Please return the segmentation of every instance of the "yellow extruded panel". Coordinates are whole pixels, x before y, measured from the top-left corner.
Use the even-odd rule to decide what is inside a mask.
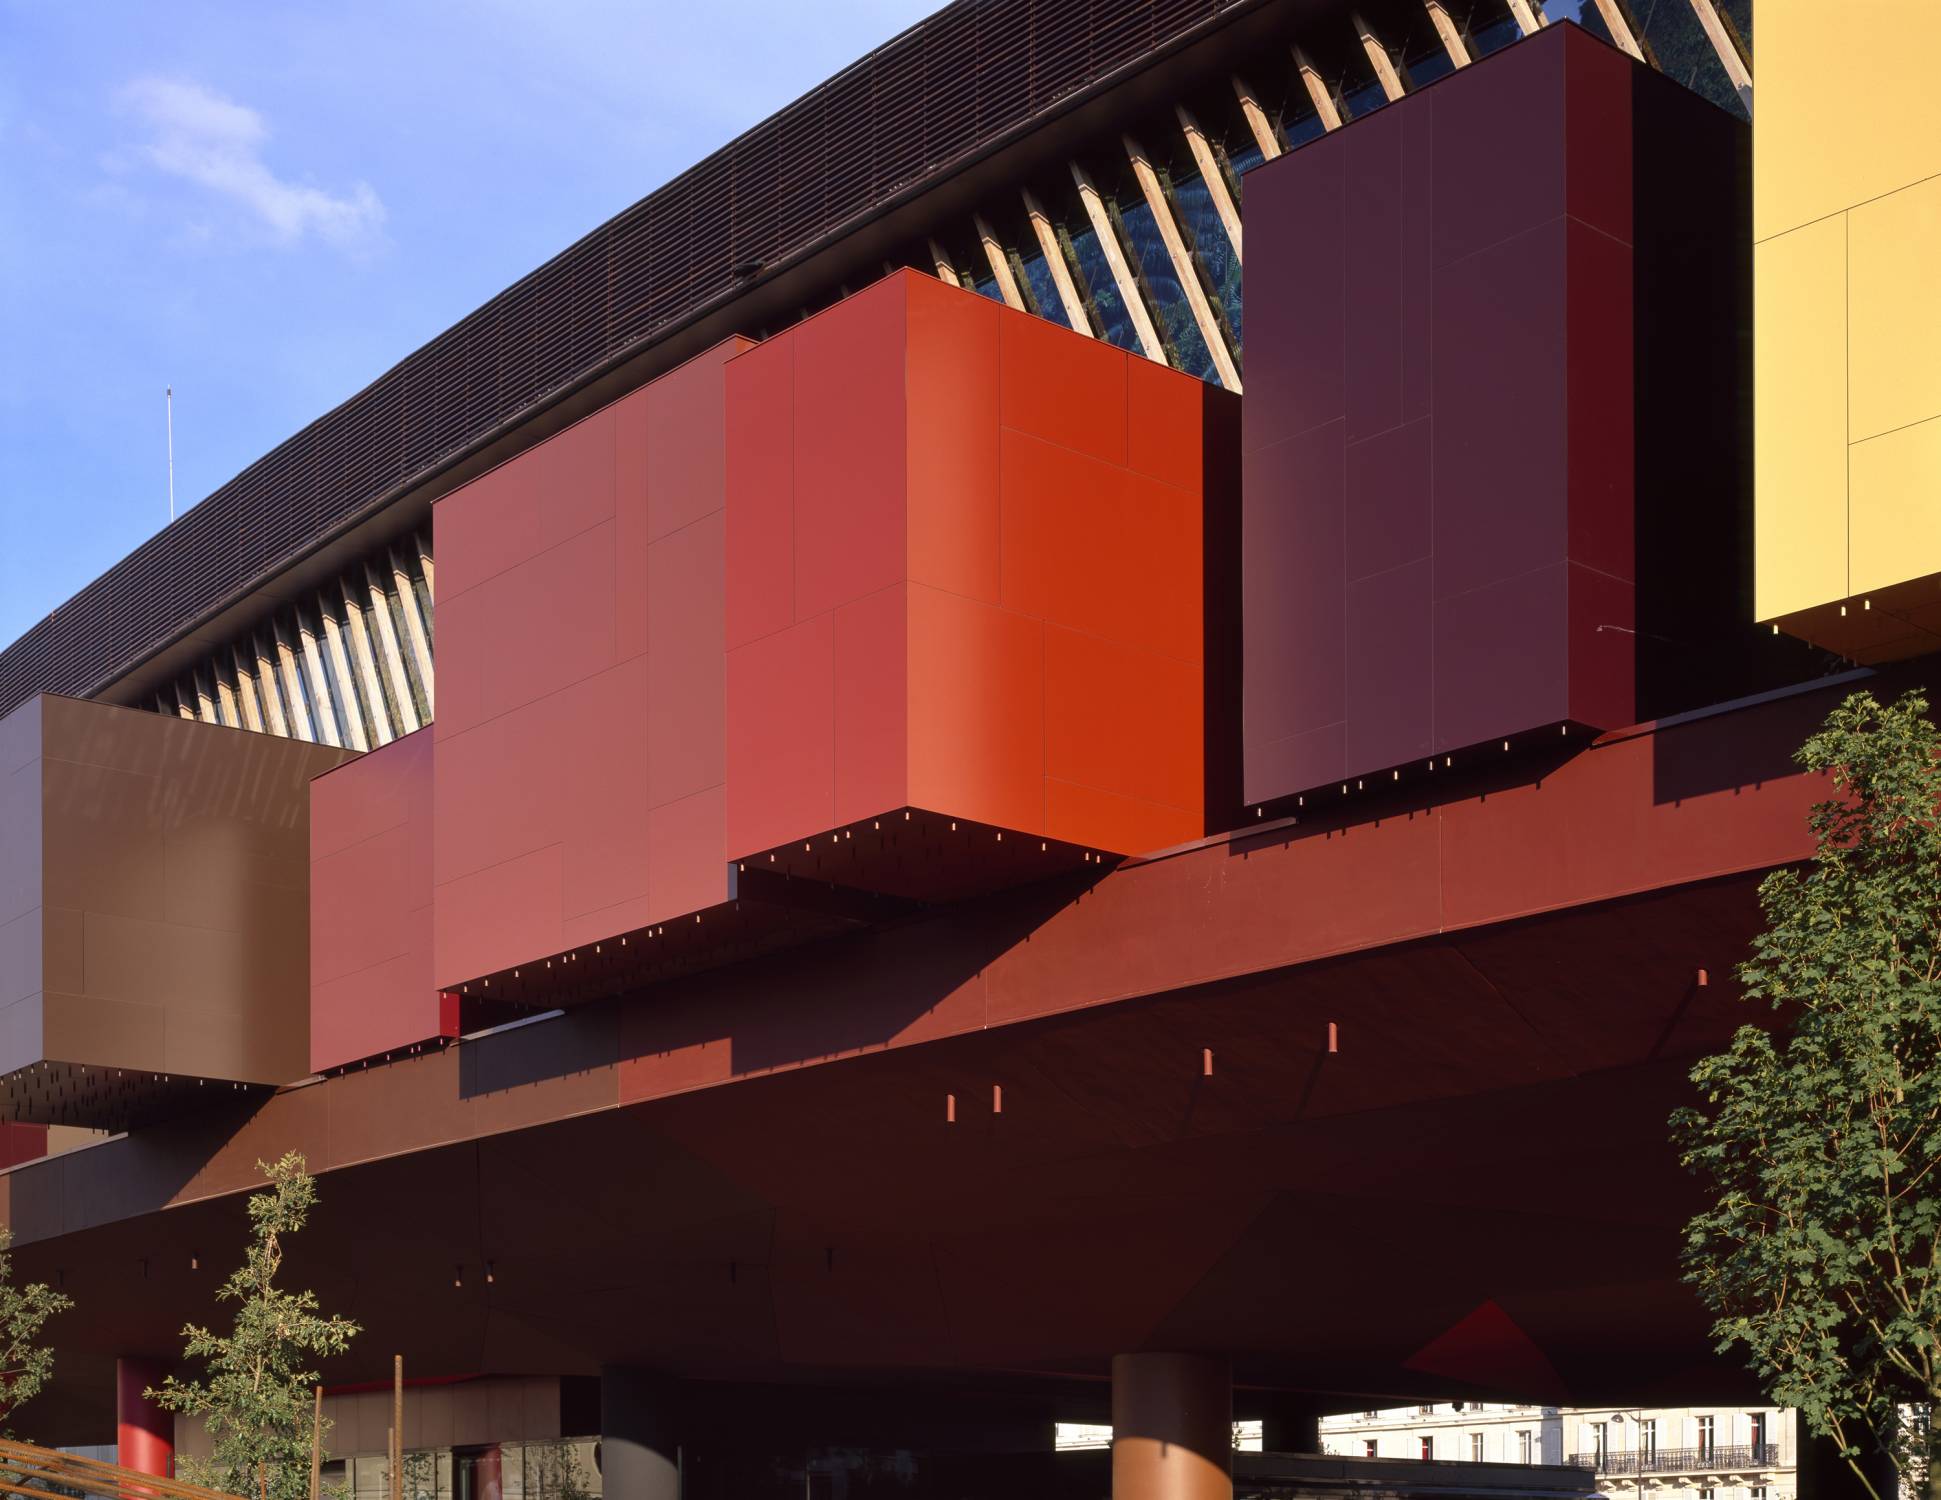
[[[1763,620],[1839,598],[1847,593],[1845,221],[1835,217],[1755,246],[1756,610]]]
[[[1849,215],[1850,405],[1849,440],[1856,442],[1941,415],[1941,177],[1931,179],[1854,208]]]
[[[1916,596],[1890,590],[1941,571],[1941,478],[1936,462],[1941,420],[1941,91],[1928,75],[1941,46],[1941,0],[1759,0],[1754,149],[1756,608],[1761,619],[1813,611],[1807,631],[1836,630],[1861,595],[1860,611],[1889,612],[1841,642],[1864,659],[1881,642],[1887,655],[1934,634],[1907,612]]]
[[[1941,571],[1941,417],[1854,444],[1850,451],[1852,577],[1850,591],[1859,594]]]
[[[1941,5],[1923,0],[1757,0],[1754,237],[1762,240],[1941,172],[1941,90],[1934,84],[1933,63],[1941,38]]]

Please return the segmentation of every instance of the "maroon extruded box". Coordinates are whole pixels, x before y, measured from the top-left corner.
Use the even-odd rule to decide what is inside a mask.
[[[1632,63],[1575,28],[1561,25],[1247,174],[1247,389],[1243,412],[1244,795],[1251,804],[1564,724],[1608,729],[1634,718]]]

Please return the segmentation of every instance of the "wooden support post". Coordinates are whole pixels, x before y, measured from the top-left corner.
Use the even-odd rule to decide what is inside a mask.
[[[1507,0],[1508,7],[1523,37],[1533,35],[1545,24],[1536,14],[1529,0]]]
[[[1265,160],[1272,160],[1282,154],[1282,147],[1274,131],[1272,124],[1253,91],[1238,75],[1230,80],[1249,129]]]
[[[1154,168],[1138,143],[1128,136],[1122,139],[1137,180],[1151,211],[1187,302],[1225,388],[1239,394],[1241,390],[1240,378],[1222,332],[1204,292],[1199,275],[1181,237]]]
[[[228,727],[244,727],[237,700],[237,695],[224,671],[224,667],[219,659],[213,659],[209,665],[214,681],[220,722]]]
[[[346,700],[344,706],[349,726],[351,747],[362,752],[370,748],[365,729],[364,714],[343,636],[343,630],[330,610],[328,599],[319,595],[319,608],[329,660],[334,669]]]
[[[1071,328],[1088,336],[1094,335],[1085,306],[1072,279],[1055,226],[1032,192],[1026,188],[1022,194],[1027,215]]]
[[[1634,34],[1618,0],[1595,0],[1597,8],[1616,45],[1640,62],[1648,62],[1645,52]]]
[[[406,627],[411,664],[416,666],[428,714],[434,712],[434,673],[429,632],[421,616],[418,598],[408,569],[397,551],[393,549],[389,553],[393,581]]]
[[[302,659],[310,689],[320,743],[341,747],[342,742],[337,720],[337,707],[318,641],[318,632],[313,630],[300,609],[297,613],[296,628]]]
[[[1459,69],[1468,65],[1471,60],[1468,49],[1452,17],[1450,17],[1441,0],[1425,0],[1430,19],[1454,66]]]
[[[939,279],[954,287],[960,287],[962,283],[960,276],[946,252],[936,240],[930,239],[928,247]]]
[[[256,732],[264,732],[265,722],[258,697],[253,674],[245,663],[245,659],[240,649],[232,647],[230,653],[233,665],[245,727]]]
[[[983,216],[974,214],[974,225],[1000,293],[1007,306],[1020,311],[1029,311],[1013,275],[1006,251]]]
[[[314,743],[319,741],[313,728],[308,704],[300,679],[300,668],[297,655],[288,638],[288,633],[280,622],[273,622],[270,627],[284,691],[291,737]]]
[[[1342,121],[1331,92],[1303,51],[1297,47],[1292,51],[1297,68],[1315,111],[1325,130],[1332,131],[1340,128]]]
[[[1073,160],[1070,168],[1080,199],[1114,279],[1115,284],[1146,356],[1156,362],[1167,363],[1165,352],[1101,196],[1084,168]]]
[[[359,673],[371,711],[377,746],[381,746],[396,738],[399,732],[390,715],[378,672],[376,653],[364,617],[365,612],[348,578],[341,583],[345,607],[345,618],[355,665]]]
[[[1752,78],[1749,68],[1716,8],[1715,0],[1689,0],[1707,37],[1718,56],[1729,78],[1750,113],[1752,105]]]
[[[282,705],[282,696],[278,686],[276,670],[259,634],[252,638],[251,648],[254,653],[257,667],[256,678],[262,699],[269,732],[280,737],[290,737],[291,733]]]
[[[403,734],[409,734],[421,727],[399,640],[382,584],[377,574],[366,566],[364,570],[366,589],[370,603],[370,622],[373,641],[392,688]]]
[[[319,1384],[314,1391],[309,1494],[310,1500],[321,1500],[321,1421],[323,1405],[323,1388]]]
[[[215,699],[201,669],[197,668],[194,673],[194,683],[200,721],[207,724],[217,724],[221,722]]]
[[[1232,247],[1236,260],[1242,260],[1242,224],[1238,209],[1231,198],[1225,174],[1216,157],[1211,145],[1192,114],[1183,106],[1176,106],[1176,112],[1190,151]]]
[[[1387,49],[1375,35],[1366,21],[1357,12],[1352,18],[1366,54],[1387,99],[1392,102],[1401,98],[1406,91],[1402,80]]]

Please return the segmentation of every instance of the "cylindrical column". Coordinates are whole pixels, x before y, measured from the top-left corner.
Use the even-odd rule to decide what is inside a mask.
[[[161,1477],[172,1476],[174,1449],[174,1415],[142,1397],[145,1389],[159,1387],[167,1372],[162,1364],[148,1360],[124,1358],[116,1362],[117,1402],[117,1463],[140,1473]]]
[[[1230,1365],[1226,1360],[1186,1354],[1141,1353],[1116,1355],[1112,1362],[1113,1500],[1231,1500],[1232,1402]]]
[[[603,1493],[612,1500],[680,1500],[681,1458],[678,1442],[678,1385],[665,1377],[634,1367],[604,1366],[600,1375],[601,1409],[600,1465]]]

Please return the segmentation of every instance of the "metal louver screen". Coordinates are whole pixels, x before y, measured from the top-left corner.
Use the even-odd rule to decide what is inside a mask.
[[[97,692],[168,641],[279,571],[305,546],[353,521],[381,496],[475,445],[499,424],[538,404],[732,287],[737,263],[778,261],[1024,123],[1060,99],[1247,0],[957,0],[622,213],[422,347],[358,394],[279,446],[100,576],[0,653],[0,714],[39,690],[81,695]]]

